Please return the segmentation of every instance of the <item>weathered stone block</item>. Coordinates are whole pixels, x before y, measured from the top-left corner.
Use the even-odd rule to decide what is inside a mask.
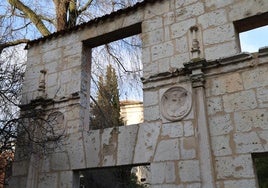
[[[50,165],[51,165],[50,167],[52,171],[69,170],[70,168],[70,162],[67,153],[63,152],[60,153],[58,152],[56,153],[51,154],[50,161]]]
[[[219,59],[217,58],[223,57],[227,57],[238,53],[239,52],[239,48],[235,41],[229,41],[231,42],[219,43],[215,45],[210,45],[205,47],[205,58],[208,60]]]
[[[144,92],[144,96],[143,100],[144,98],[144,104],[143,102],[144,107],[146,107],[156,105],[159,103],[158,98],[159,100],[158,92],[156,91],[146,91]]]
[[[153,63],[149,63],[145,65],[144,64],[143,73],[143,74],[145,78],[155,74],[155,73],[159,73],[159,71],[158,66],[157,66]]]
[[[194,126],[192,121],[184,121],[184,135],[185,137],[192,136],[196,133],[195,132]]]
[[[211,95],[219,95],[227,93],[232,93],[234,92],[243,90],[243,84],[242,79],[239,73],[232,73],[234,74],[230,74],[222,76],[218,78],[214,78],[210,80],[210,91]]]
[[[63,51],[62,49],[63,57],[73,56],[72,55],[82,54],[82,42],[78,41],[79,42],[76,42],[70,45],[64,46]]]
[[[86,160],[87,167],[97,167],[100,163],[100,156],[99,158],[100,150],[100,130],[91,130],[93,131],[86,132],[84,133],[84,137],[85,141],[84,142],[85,146]]]
[[[195,160],[189,160],[185,161],[180,161],[178,165],[179,171],[179,176],[181,181],[184,182],[196,182],[200,181],[200,174],[199,161]]]
[[[150,47],[145,48],[145,46],[142,51],[142,61],[144,64],[144,66],[148,66],[148,65],[151,61],[151,56]],[[144,45],[146,45],[145,43]]]
[[[175,122],[173,123],[166,123],[162,125],[161,134],[162,137],[167,138],[175,138],[182,137],[183,135],[183,126],[181,122]]]
[[[164,25],[168,25],[168,26],[174,23],[175,21],[175,14],[172,10],[172,12],[168,12],[164,13],[163,17],[164,15]]]
[[[59,183],[58,187],[67,188],[73,188],[73,171],[68,171],[64,172],[60,172],[59,177],[59,181],[58,185]]]
[[[155,66],[157,66],[157,63],[159,68],[159,73],[170,72],[170,58],[168,57],[169,58],[164,58],[159,60],[158,59],[156,63],[155,61]]]
[[[232,24],[227,24],[225,25],[221,25],[217,27],[212,29],[208,29],[204,31],[203,35],[203,39],[204,45],[207,45],[220,43],[224,42],[233,41],[235,38],[235,32],[234,25]]]
[[[198,18],[198,23],[201,24],[203,29],[207,29],[209,27],[213,27],[223,25],[226,23],[227,23],[227,17],[226,13],[224,9],[220,9],[218,10],[204,14],[199,17]]]
[[[152,188],[183,188],[183,185],[169,184],[163,184],[159,185],[151,185]]]
[[[61,47],[71,45],[78,41],[80,41],[82,40],[79,40],[79,36],[80,38],[79,34],[74,35],[76,34],[72,35],[65,35],[57,39],[58,41],[58,46]]]
[[[262,143],[260,139],[260,138],[256,132],[250,132],[248,133],[238,133],[234,134],[234,141],[236,145],[236,152],[239,153],[250,153],[263,151],[264,147],[263,149]]]
[[[103,129],[103,132],[101,136],[101,151],[100,151],[101,163],[104,166],[113,166],[116,164],[117,152],[116,150],[118,142],[118,138],[119,128],[117,127],[113,128],[109,128]]]
[[[152,18],[156,16],[157,15],[161,15],[165,13],[170,11],[170,3],[160,3],[158,2],[156,3],[152,6],[151,6],[150,10],[145,12],[145,19]]]
[[[185,36],[178,38],[175,40],[176,44],[176,46],[175,50],[180,53],[184,53],[189,52],[189,50],[187,38],[188,37]]]
[[[43,54],[42,59],[43,63],[45,64],[54,62],[59,61],[60,61],[61,55],[62,57],[61,51],[62,53],[62,49],[60,48],[56,48],[58,49],[51,50]]]
[[[142,26],[143,32],[147,32],[152,31],[157,29],[162,28],[163,24],[163,18],[159,16],[155,16],[154,18],[150,19],[147,20],[142,23]]]
[[[52,187],[50,188],[54,187],[57,187],[58,175],[57,173],[40,173],[39,175],[38,188],[45,188]]]
[[[258,3],[253,2],[255,1],[239,1],[229,6],[230,8],[231,9],[227,12],[229,13],[228,15],[230,19],[230,21],[234,21],[239,20],[246,17],[253,16],[257,11],[260,15],[262,12],[266,12],[268,8],[268,4],[261,1]]]
[[[83,139],[82,138],[82,134],[78,132],[79,133],[74,134],[74,133],[68,137],[68,139],[65,147],[68,152],[68,157],[70,160],[71,169],[80,169],[86,166],[85,160],[84,156],[85,156],[84,150],[84,146],[82,143]]]
[[[197,145],[196,138],[194,137],[189,137],[185,138],[182,138],[180,141],[180,151],[181,159],[194,159],[196,157]]]
[[[268,85],[268,78],[267,80],[268,68],[266,67],[262,67],[264,68],[257,68],[253,70],[247,71],[243,73],[242,74],[243,81],[245,89],[249,89],[254,88],[266,86]]]
[[[145,124],[141,124],[139,128],[137,140],[135,148],[134,159],[134,163],[145,163],[151,161],[156,148],[157,142],[160,132],[160,126],[162,126],[158,123],[143,123]]]
[[[29,166],[29,162],[27,161],[15,161],[14,163],[13,161],[12,170],[13,173],[11,174],[14,176],[20,176],[27,175]]]
[[[133,162],[134,153],[136,141],[139,125],[130,125],[132,126],[120,127],[119,130],[118,140],[117,159],[117,165],[121,165],[134,163]]]
[[[164,163],[151,163],[151,168],[152,184],[163,183],[171,183],[175,182],[176,177],[175,174],[175,166],[174,162],[166,162]]]
[[[246,90],[248,91],[244,91],[237,93],[226,95],[223,96],[224,108],[225,112],[232,112],[236,111],[253,109],[257,107],[257,103],[255,93],[253,90]]]
[[[262,143],[263,147],[263,150],[268,151],[268,131],[260,131],[262,132],[258,132],[258,134]]]
[[[159,29],[145,33],[142,36],[142,41],[143,41],[145,45],[144,47],[146,47],[147,44],[149,46],[154,45],[160,43],[164,41],[164,31],[161,27],[161,29]]]
[[[136,11],[135,14],[130,14],[124,17],[124,20],[122,26],[120,22],[120,24],[116,24],[117,28],[118,26],[121,27],[125,27],[138,23],[143,21],[144,17],[144,12],[142,11]],[[111,24],[113,24],[112,22]]]
[[[207,110],[209,115],[213,115],[217,113],[217,112],[221,112],[223,109],[222,98],[220,97],[210,97],[212,98],[208,98],[207,101]]]
[[[253,110],[239,112],[235,112],[234,114],[234,118],[236,129],[236,131],[241,132],[247,132],[252,130],[252,129],[256,130],[255,128],[267,130],[268,129],[267,124],[268,126],[268,114],[266,109],[257,109]]]
[[[190,60],[190,58],[189,53],[182,53],[184,54],[175,55],[170,58],[170,66],[171,68],[175,68],[179,69],[184,67],[183,63],[191,61]]]
[[[252,162],[251,155],[238,155],[240,156],[232,157],[216,157],[216,175],[218,179],[222,179],[239,178],[254,178],[255,175],[254,174],[253,166]]]
[[[213,153],[215,156],[219,156],[230,155],[232,154],[232,151],[230,145],[230,136],[228,135],[223,135],[221,136],[214,136],[211,138],[211,142]]]
[[[178,0],[180,1],[175,1],[175,8],[180,8],[181,6],[185,6],[191,4],[192,4],[198,1],[199,0]]]
[[[172,24],[171,27],[171,38],[178,38],[184,36],[182,35],[186,35],[190,28],[191,27],[195,25],[196,24],[196,20],[194,19],[189,19],[187,20],[186,20]]]
[[[171,56],[174,54],[174,46],[172,42],[164,42],[166,43],[162,43],[157,45],[152,46],[151,51],[152,55],[152,59],[153,61],[163,58]]]
[[[266,87],[257,88],[257,100],[259,104],[259,107],[263,108],[267,108],[268,106],[268,86],[264,86]]]
[[[177,139],[170,139],[168,140],[163,140],[158,143],[157,146],[154,158],[154,161],[159,161],[174,160],[178,160],[180,157],[179,144],[179,140]]]
[[[47,42],[42,45],[41,44],[40,51],[42,53],[44,53],[49,51],[52,50],[56,49],[58,46],[58,41],[56,40],[51,40]],[[31,49],[30,51],[32,51]]]
[[[193,183],[189,184],[186,184],[186,188],[201,188],[202,187],[201,183]]]
[[[231,119],[229,114],[224,114],[226,115],[216,115],[209,118],[209,122],[210,132],[212,136],[227,134],[231,132],[234,129],[232,123]]]
[[[227,6],[233,3],[235,1],[233,0],[227,0],[223,1],[217,0],[218,1],[212,0],[206,0],[205,3],[206,7],[213,8],[219,8]]]
[[[148,107],[145,107],[144,110],[144,120],[147,121],[152,121],[159,120],[160,118],[160,113],[159,106],[152,106]]]
[[[224,188],[253,188],[257,187],[256,182],[256,180],[254,179],[247,179],[245,180],[236,180],[224,181]]]
[[[204,13],[205,9],[204,11],[204,6],[203,2],[196,2],[196,3],[176,9],[176,21],[186,20],[184,19],[186,19],[195,17]]]

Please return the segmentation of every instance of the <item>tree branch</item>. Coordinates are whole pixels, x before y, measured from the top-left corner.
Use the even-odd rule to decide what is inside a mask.
[[[18,45],[19,44],[21,44],[29,42],[31,40],[25,39],[19,39],[19,40],[8,42],[1,44],[0,45],[0,55],[4,48],[5,48]]]
[[[82,7],[78,10],[78,15],[79,15],[83,12],[90,6],[93,1],[94,0],[88,0],[88,2]]]
[[[23,4],[20,0],[8,0],[9,4],[13,6],[17,9],[23,12],[33,23],[42,35],[45,36],[49,35],[50,33],[49,31],[44,24],[39,16],[32,10],[27,6]]]

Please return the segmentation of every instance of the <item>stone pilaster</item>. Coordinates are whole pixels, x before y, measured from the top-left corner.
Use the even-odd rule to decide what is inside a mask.
[[[192,84],[196,107],[196,120],[198,132],[199,153],[200,157],[199,159],[200,163],[200,171],[202,184],[202,188],[211,188],[216,187],[215,183],[215,179],[213,163],[211,149],[212,149],[210,141],[210,137],[208,125],[207,112],[205,98],[205,88],[204,90],[205,77],[202,69],[206,64],[206,60],[202,59],[197,59],[199,60],[194,60],[184,65],[191,72],[190,76]]]

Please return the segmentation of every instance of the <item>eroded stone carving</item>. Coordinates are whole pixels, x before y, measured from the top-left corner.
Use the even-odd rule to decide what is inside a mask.
[[[167,120],[174,121],[179,120],[186,116],[189,112],[191,108],[192,101],[190,92],[185,89],[185,88],[177,86],[169,89],[164,93],[161,99],[161,112],[164,118],[169,119]]]

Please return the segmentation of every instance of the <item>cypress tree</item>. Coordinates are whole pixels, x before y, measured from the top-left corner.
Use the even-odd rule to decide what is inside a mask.
[[[105,79],[101,76],[99,77],[98,86],[97,100],[95,104],[92,104],[91,111],[91,123],[90,125],[92,129],[97,129],[111,127],[122,126],[123,124],[122,118],[120,116],[120,105],[119,96],[118,81],[116,73],[114,68],[110,65],[108,65],[107,68],[106,72]]]

